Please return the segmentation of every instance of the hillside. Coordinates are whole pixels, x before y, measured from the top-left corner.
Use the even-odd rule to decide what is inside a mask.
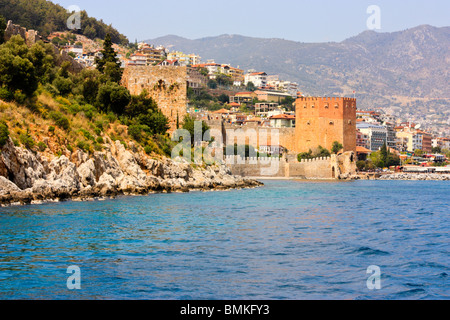
[[[361,108],[386,108],[393,113],[401,113],[406,117],[422,119],[430,112],[438,118],[449,119],[450,83],[450,27],[437,28],[426,25],[394,33],[379,33],[368,31],[339,43],[302,43],[279,39],[266,39],[246,37],[237,35],[227,35],[191,40],[171,35],[147,41],[152,44],[165,46],[173,50],[199,54],[203,61],[213,59],[221,63],[229,63],[245,70],[254,69],[272,74],[278,74],[285,79],[298,82],[301,91],[309,95],[343,95],[352,96],[355,90]]]
[[[12,20],[14,23],[26,28],[36,30],[43,36],[47,36],[55,31],[63,31],[67,30],[67,21],[71,14],[67,13],[66,9],[61,6],[45,0],[0,0],[0,15],[4,16],[6,20]],[[102,20],[98,20],[88,16],[85,10],[81,12],[82,29],[75,32],[86,36],[91,39],[99,38],[103,39],[108,32],[111,36],[112,42],[124,45],[129,43],[127,37],[122,34],[110,25],[105,24]]]

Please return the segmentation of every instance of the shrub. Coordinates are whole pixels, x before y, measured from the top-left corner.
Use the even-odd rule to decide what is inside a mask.
[[[78,141],[77,143],[77,147],[82,150],[86,152],[89,152],[91,148],[91,144],[90,146],[89,142],[85,141]]]
[[[146,153],[150,155],[152,153],[153,149],[151,146],[147,145],[147,147],[146,145],[144,149],[145,153]]]
[[[104,122],[100,120],[96,120],[98,121],[95,121],[95,125],[98,129],[103,130],[104,128]]]
[[[359,171],[363,171],[364,170],[366,166],[366,162],[361,160],[360,162],[359,160],[356,164],[357,167]]]
[[[30,149],[34,147],[35,146],[35,142],[33,138],[28,134],[30,133],[25,133],[27,134],[21,134],[19,137],[20,141],[24,147],[25,146],[28,149]]]
[[[102,131],[102,130],[98,128],[94,128],[94,131],[97,136],[100,136]]]
[[[95,144],[94,142],[94,150],[97,151],[101,151],[103,150],[103,146],[100,144],[96,142]]]
[[[336,154],[341,150],[343,149],[343,145],[337,141],[334,141],[332,147],[332,151],[335,155]]]
[[[54,133],[55,131],[55,127],[53,126],[49,126],[48,131],[50,133]]]
[[[8,140],[9,136],[9,132],[7,124],[3,121],[0,121],[0,147],[3,147],[6,143]]]
[[[100,144],[104,144],[104,140],[100,135],[98,138],[97,136],[96,142]]]
[[[14,94],[14,100],[19,104],[24,104],[27,98],[26,94],[25,94],[21,91],[20,90],[16,90]]]
[[[0,99],[5,101],[9,101],[13,100],[14,96],[13,95],[8,89],[9,88],[4,87],[0,87]]]
[[[309,152],[304,152],[299,154],[298,157],[298,161],[301,162],[301,160],[310,159],[314,158],[313,157],[312,150],[309,150]]]
[[[60,95],[60,93],[58,89],[56,87],[49,83],[48,83],[44,85],[44,90],[48,92],[53,96],[55,97],[56,96]]]
[[[116,115],[113,113],[111,112],[107,114],[106,117],[110,123],[114,123],[117,119]]]
[[[54,120],[56,125],[66,131],[70,128],[70,123],[69,121],[62,113],[58,112],[51,112],[50,114],[50,118]]]
[[[43,142],[41,142],[43,141],[39,142],[37,146],[38,146],[38,150],[41,152],[45,151],[47,149],[47,145]]]
[[[95,141],[95,139],[90,132],[84,129],[79,129],[79,132],[83,134],[86,139],[93,141]]]
[[[134,139],[138,142],[141,142],[143,139],[143,131],[144,131],[146,126],[138,125],[132,125],[128,127],[128,134]],[[147,128],[148,130],[148,127]]]

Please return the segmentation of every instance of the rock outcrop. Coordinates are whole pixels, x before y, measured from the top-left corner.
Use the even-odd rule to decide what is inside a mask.
[[[406,180],[421,181],[426,180],[449,181],[450,179],[450,174],[446,174],[426,173],[421,174],[411,173],[396,173],[394,174],[388,174],[382,175],[377,179],[380,180]]]
[[[0,161],[0,204],[5,205],[16,203],[24,204],[50,200],[78,199],[83,200],[99,197],[114,197],[119,195],[146,194],[154,192],[187,192],[193,190],[220,190],[234,188],[242,188],[255,187],[263,185],[256,181],[231,175],[230,169],[224,165],[207,166],[200,168],[194,168],[191,164],[166,158],[156,159],[151,158],[131,143],[128,150],[118,141],[105,145],[104,151],[95,153],[90,155],[80,150],[73,152],[69,158],[64,155],[49,160],[37,153],[15,146],[10,138],[1,150]]]

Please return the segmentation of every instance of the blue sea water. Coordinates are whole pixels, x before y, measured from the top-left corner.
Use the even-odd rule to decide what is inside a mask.
[[[86,202],[67,202],[50,204],[0,208],[0,299],[195,299],[242,300],[353,299],[450,299],[449,273],[450,187],[449,182],[419,181],[367,181],[343,182],[265,181],[265,186],[257,189],[216,192],[197,192],[185,194],[159,194],[142,197],[125,197],[113,200]],[[67,268],[74,265],[81,269],[81,290],[68,290],[67,285]],[[367,268],[373,265],[381,270],[381,289],[369,290]]]

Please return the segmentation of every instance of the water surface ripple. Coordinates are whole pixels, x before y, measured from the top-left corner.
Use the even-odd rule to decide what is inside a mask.
[[[160,194],[141,197],[126,197],[109,201],[73,202],[17,207],[0,208],[0,299],[250,299],[450,299],[449,273],[450,184],[446,182],[422,181],[363,181],[344,183],[285,181],[265,181],[265,187],[257,189],[183,194]],[[81,290],[67,290],[67,268],[73,265],[81,267]],[[367,268],[372,265],[380,266],[382,290],[367,289]]]

